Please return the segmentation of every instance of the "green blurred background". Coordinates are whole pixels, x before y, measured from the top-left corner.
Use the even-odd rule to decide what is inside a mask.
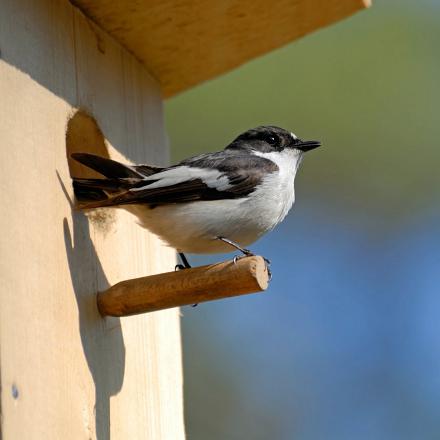
[[[439,238],[440,190],[439,155],[440,117],[440,1],[383,0],[374,2],[372,8],[317,32],[166,102],[166,120],[174,162],[201,152],[220,150],[239,133],[257,125],[275,124],[295,132],[300,138],[322,140],[324,147],[307,154],[296,181],[297,202],[284,224],[254,245],[252,249],[272,260],[274,279],[267,293],[183,309],[183,321],[186,424],[189,440],[220,439],[440,439],[440,407]],[[218,260],[220,256],[209,257],[189,256],[194,264]]]

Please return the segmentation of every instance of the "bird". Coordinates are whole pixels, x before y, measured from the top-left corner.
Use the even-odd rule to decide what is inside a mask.
[[[249,129],[238,136],[221,151],[206,153],[188,158],[172,166],[164,167],[149,165],[129,165],[88,153],[72,153],[71,158],[101,174],[104,178],[73,178],[73,186],[78,208],[84,210],[112,207],[123,208],[135,215],[140,225],[160,237],[163,242],[178,251],[184,268],[191,267],[185,253],[199,254],[228,253],[237,249],[244,255],[254,255],[247,247],[274,228],[285,218],[295,201],[294,183],[296,174],[304,154],[320,146],[319,140],[304,141],[291,132],[280,127],[268,125]]]

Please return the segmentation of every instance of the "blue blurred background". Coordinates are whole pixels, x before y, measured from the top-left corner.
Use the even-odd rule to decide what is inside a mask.
[[[440,297],[439,293],[440,249],[440,155],[439,151],[440,125],[440,2],[433,0],[376,1],[372,8],[256,60],[224,76],[167,101],[165,111],[174,161],[202,152],[220,150],[239,133],[260,124],[275,124],[291,130],[304,139],[320,139],[325,146],[306,155],[296,181],[296,204],[284,223],[251,247],[254,251],[271,259],[274,278],[267,293],[203,304],[194,309],[183,308],[183,321],[186,423],[189,440],[280,439],[318,440],[323,439],[440,439]],[[223,258],[189,256],[194,265]]]

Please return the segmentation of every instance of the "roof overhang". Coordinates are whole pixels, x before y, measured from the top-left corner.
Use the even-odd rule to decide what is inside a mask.
[[[230,70],[256,57],[271,51],[307,34],[341,19],[369,6],[371,0],[274,0],[270,2],[261,0],[121,0],[72,0],[84,13],[119,42],[147,67],[150,72],[160,83],[164,97],[169,97]]]

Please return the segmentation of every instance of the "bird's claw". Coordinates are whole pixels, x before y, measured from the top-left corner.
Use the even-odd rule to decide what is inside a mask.
[[[233,263],[236,264],[239,259],[240,261],[240,259],[252,256],[256,256],[251,251],[247,250],[244,250],[247,252],[243,252],[243,254],[241,255],[237,255],[233,257]]]
[[[266,269],[268,274],[268,281],[270,282],[272,279],[272,273],[270,269],[271,261],[268,259],[264,257],[263,257],[265,264]]]
[[[235,265],[237,262],[239,260],[246,257],[251,256],[256,256],[250,251],[246,250],[247,252],[242,255],[235,255],[233,258],[233,264]],[[268,273],[269,282],[270,281],[272,280],[272,273],[270,269],[271,261],[268,259],[264,257],[263,258],[263,259],[265,263],[265,267]]]

